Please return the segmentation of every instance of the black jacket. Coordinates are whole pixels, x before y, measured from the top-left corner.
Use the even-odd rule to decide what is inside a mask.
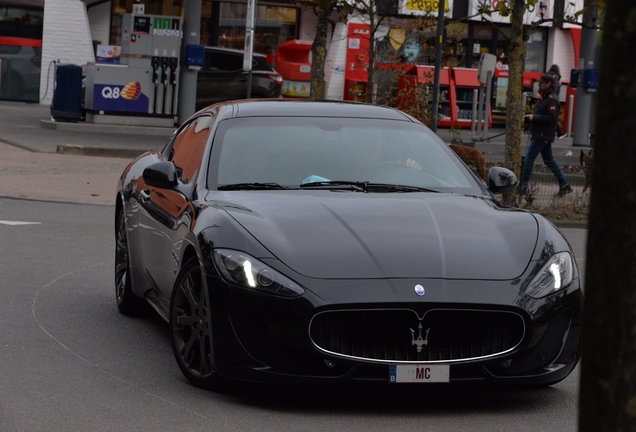
[[[541,99],[536,103],[531,124],[531,131],[532,139],[547,142],[551,142],[555,139],[560,106],[559,100],[553,90],[551,90],[545,94],[540,93]]]
[[[561,81],[561,76],[557,73],[554,71],[549,71],[545,73],[548,74],[552,76],[554,81],[554,89],[557,96],[561,95],[560,94],[561,84],[560,79]]]

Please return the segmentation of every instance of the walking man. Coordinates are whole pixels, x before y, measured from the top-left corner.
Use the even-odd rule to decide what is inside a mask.
[[[572,189],[568,183],[560,167],[554,158],[552,152],[552,144],[556,135],[560,104],[555,92],[553,76],[549,74],[544,74],[539,80],[539,93],[540,99],[535,106],[534,113],[524,116],[524,121],[531,123],[531,143],[525,156],[525,164],[522,182],[523,187],[526,187],[531,177],[535,159],[540,152],[545,165],[551,170],[558,180],[559,186],[559,192],[554,196],[560,198],[572,192]]]

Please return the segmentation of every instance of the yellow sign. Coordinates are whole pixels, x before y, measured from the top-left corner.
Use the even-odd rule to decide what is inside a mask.
[[[439,0],[407,0],[406,9],[415,11],[438,12],[439,8]],[[445,13],[450,11],[449,7],[448,0],[444,0],[444,9]]]
[[[404,43],[405,39],[405,32],[404,28],[399,28],[391,28],[389,32],[389,39],[392,47],[397,51],[401,48]]]

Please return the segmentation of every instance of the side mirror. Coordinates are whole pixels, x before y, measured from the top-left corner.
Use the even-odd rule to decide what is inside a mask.
[[[143,174],[143,178],[146,184],[150,186],[166,189],[171,188],[178,185],[177,174],[177,170],[173,162],[160,161],[153,164],[144,169]]]
[[[508,169],[501,167],[493,167],[489,170],[488,177],[488,190],[493,193],[509,193],[513,192],[517,184],[517,178],[515,174]]]

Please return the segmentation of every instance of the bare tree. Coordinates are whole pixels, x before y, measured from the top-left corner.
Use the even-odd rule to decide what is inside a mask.
[[[327,50],[327,37],[332,11],[337,10],[341,13],[343,17],[347,16],[351,9],[350,5],[340,0],[316,0],[306,4],[309,9],[313,10],[318,19],[316,30],[316,34],[312,46],[312,64],[310,94],[310,98],[314,100],[319,100],[324,99],[325,90],[324,81],[324,75]]]
[[[605,21],[602,44],[600,83],[597,104],[596,140],[594,144],[593,184],[590,208],[586,271],[585,308],[583,327],[582,372],[579,414],[579,431],[636,431],[636,175],[636,136],[630,129],[636,126],[636,5],[633,0],[606,0]]]

